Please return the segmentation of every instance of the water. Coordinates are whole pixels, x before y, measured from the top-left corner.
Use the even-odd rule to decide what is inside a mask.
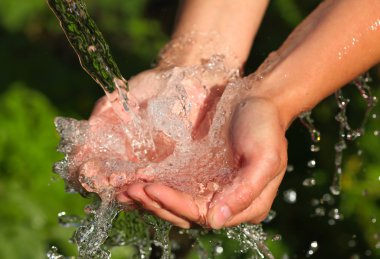
[[[112,107],[116,113],[128,127],[125,127],[125,132],[132,139],[137,140],[137,144],[132,146],[135,152],[140,158],[144,157],[145,150],[154,150],[155,146],[149,131],[149,126],[142,120],[136,114],[138,107],[135,100],[128,91],[128,83],[123,77],[110,52],[109,47],[95,23],[88,14],[85,3],[77,0],[48,0],[48,4],[60,22],[60,24],[68,39],[78,56],[82,67],[103,89],[112,105]]]
[[[347,148],[347,141],[353,141],[355,140],[364,134],[364,127],[372,111],[375,106],[377,101],[376,97],[372,95],[371,90],[368,84],[371,80],[368,73],[357,78],[353,83],[366,103],[367,107],[362,120],[358,128],[353,128],[350,124],[347,117],[347,107],[350,101],[350,99],[343,97],[342,90],[338,90],[335,94],[335,97],[339,110],[338,114],[334,117],[339,124],[339,137],[338,141],[335,146],[335,171],[332,184],[331,183],[330,189],[331,193],[335,195],[339,195],[341,191],[340,184],[343,171],[342,166],[343,155],[343,151]]]
[[[79,258],[110,258],[110,247],[118,245],[133,244],[138,248],[138,257],[143,258],[149,257],[152,246],[160,248],[162,253],[161,258],[171,258],[172,254],[169,236],[172,225],[154,217],[146,215],[141,220],[134,216],[135,224],[131,228],[139,227],[139,231],[132,236],[119,228],[123,221],[119,217],[121,210],[129,208],[115,202],[115,196],[127,184],[142,181],[165,183],[173,188],[191,194],[201,205],[209,202],[215,192],[232,180],[237,171],[227,140],[228,128],[226,127],[232,115],[232,110],[239,95],[245,94],[244,80],[226,87],[206,88],[219,77],[236,77],[235,73],[224,66],[224,57],[217,54],[204,61],[201,65],[189,68],[175,68],[160,72],[156,79],[161,88],[158,95],[140,107],[137,101],[128,91],[128,83],[122,76],[110,53],[108,46],[94,22],[88,15],[85,4],[81,1],[69,0],[50,0],[48,3],[60,21],[63,30],[78,55],[81,65],[86,71],[104,90],[108,98],[102,101],[106,110],[86,121],[79,121],[67,118],[57,118],[54,123],[62,139],[57,150],[65,155],[65,159],[55,164],[54,169],[66,182],[67,190],[71,192],[79,192],[85,195],[96,193],[99,198],[96,203],[87,208],[87,215],[85,219],[79,219],[60,212],[59,219],[63,226],[79,226],[74,234],[73,241],[78,245]],[[266,236],[259,225],[243,225],[217,232],[240,242],[242,252],[250,251],[261,258],[267,257],[272,258],[264,243]],[[58,254],[57,250],[52,248],[50,258]],[[142,229],[151,229],[154,234],[148,233]],[[200,212],[208,209],[200,207]],[[222,252],[219,247],[216,252]]]
[[[72,0],[48,0],[50,5],[60,21],[61,25],[78,56],[82,66],[104,90],[108,98],[109,107],[113,110],[90,121],[79,121],[58,117],[55,123],[62,139],[58,150],[65,154],[65,159],[55,165],[55,171],[66,180],[68,191],[85,194],[97,193],[100,198],[97,204],[88,209],[86,220],[63,213],[58,214],[61,225],[78,227],[73,239],[78,246],[80,258],[107,258],[111,256],[109,249],[115,246],[130,244],[136,246],[139,258],[149,258],[153,246],[161,249],[162,258],[171,258],[173,254],[169,236],[172,226],[168,223],[148,215],[141,217],[131,213],[121,218],[122,207],[115,202],[114,196],[125,184],[140,181],[158,181],[195,196],[199,201],[209,201],[214,193],[231,181],[237,172],[226,139],[226,126],[231,118],[231,107],[236,104],[239,95],[244,95],[243,89],[247,89],[244,79],[228,85],[226,89],[206,89],[203,93],[204,97],[212,96],[210,104],[194,101],[191,85],[204,85],[203,77],[212,81],[214,75],[229,75],[233,74],[225,68],[222,55],[213,55],[200,66],[186,69],[176,68],[161,73],[158,79],[162,86],[160,95],[148,102],[145,107],[140,107],[137,101],[128,91],[128,84],[121,74],[109,51],[108,46],[93,21],[89,16],[83,2]],[[362,125],[355,130],[350,127],[346,114],[346,108],[350,101],[339,91],[335,95],[340,110],[336,117],[340,125],[339,140],[335,146],[335,173],[330,189],[332,195],[339,195],[343,153],[347,146],[346,140],[352,141],[364,134],[364,125],[376,101],[367,84],[369,80],[366,75],[353,82],[368,105]],[[260,225],[244,225],[214,232],[238,241],[240,245],[240,253],[250,252],[257,258],[274,258],[264,243],[267,238]],[[329,225],[343,219],[341,212],[336,208],[327,209],[321,205],[334,205],[334,199],[330,194],[326,194],[315,203],[315,216],[329,216]],[[300,116],[301,122],[307,127],[313,143],[309,150],[314,153],[319,152],[320,148],[321,135],[314,125],[309,111]],[[297,192],[293,189],[288,189],[283,194],[284,201],[294,204],[297,200]],[[312,241],[306,255],[311,257],[319,248],[318,241]],[[208,105],[212,112],[199,116],[208,119],[199,121],[196,116],[201,114],[203,105]],[[303,181],[303,186],[310,187],[316,185],[316,180],[310,176]],[[219,243],[215,243],[212,254],[216,255],[223,253],[223,246]],[[48,253],[48,258],[63,258],[54,247]],[[195,239],[209,232],[205,231],[192,231]],[[315,158],[307,162],[308,168],[315,168],[317,164]],[[267,223],[275,217],[275,211],[268,215]],[[207,255],[207,251],[200,249],[199,254]],[[287,171],[293,171],[294,167],[289,165]],[[280,240],[281,236],[277,235],[272,239]],[[259,74],[257,81],[262,78],[263,74]],[[114,121],[110,124],[105,122],[110,120]]]

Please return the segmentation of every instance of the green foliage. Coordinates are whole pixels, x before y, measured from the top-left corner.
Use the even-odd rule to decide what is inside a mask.
[[[70,236],[70,231],[57,226],[57,213],[62,210],[68,210],[79,213],[84,204],[82,199],[65,194],[62,181],[52,180],[51,166],[53,162],[59,159],[59,155],[54,151],[58,141],[52,121],[57,111],[51,106],[46,97],[39,93],[26,87],[21,83],[15,83],[9,87],[8,91],[4,92],[0,97],[0,199],[2,203],[0,210],[0,258],[43,258],[49,246],[55,244],[72,253],[74,248],[67,246],[67,240]]]

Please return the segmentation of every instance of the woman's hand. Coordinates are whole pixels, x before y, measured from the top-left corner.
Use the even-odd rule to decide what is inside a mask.
[[[282,125],[277,107],[268,101],[260,98],[250,98],[240,102],[236,107],[230,127],[230,134],[234,155],[237,161],[241,166],[238,174],[231,185],[224,186],[221,192],[216,194],[210,204],[201,204],[190,196],[161,184],[151,184],[135,185],[127,191],[128,195],[132,196],[142,201],[146,208],[162,218],[182,227],[189,227],[191,222],[218,229],[222,227],[234,226],[244,222],[259,223],[266,217],[270,209],[286,169],[287,159],[287,142],[285,138],[285,129]],[[197,211],[196,207],[206,207],[207,211]]]
[[[215,229],[237,225],[244,222],[258,223],[265,219],[269,211],[285,172],[287,163],[287,142],[285,138],[285,129],[282,125],[279,115],[278,107],[269,101],[261,98],[257,98],[253,97],[240,102],[236,108],[230,127],[231,142],[235,158],[241,166],[238,174],[231,185],[225,186],[221,192],[215,195],[210,205],[207,217],[208,224]]]

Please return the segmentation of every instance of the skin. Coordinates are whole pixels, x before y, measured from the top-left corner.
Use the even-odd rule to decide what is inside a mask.
[[[180,227],[187,228],[193,223],[205,225],[215,229],[236,225],[244,222],[259,223],[267,216],[285,172],[287,161],[287,144],[285,133],[292,121],[302,112],[312,108],[323,99],[380,61],[380,1],[376,0],[359,1],[355,0],[336,0],[324,2],[301,23],[278,50],[269,57],[271,65],[264,64],[256,73],[244,79],[252,88],[234,109],[234,115],[230,127],[230,138],[235,157],[241,164],[241,171],[232,184],[225,186],[221,192],[215,194],[206,214],[200,214],[196,201],[190,195],[179,192],[159,183],[147,184],[141,183],[129,185],[117,196],[120,202],[136,201],[147,210]],[[230,64],[242,66],[248,54],[252,41],[268,1],[249,1],[257,3],[249,7],[245,4],[234,3],[234,12],[230,12],[228,1],[209,0],[184,1],[174,38],[192,29],[194,25],[205,30],[216,30],[225,38],[235,55]],[[195,43],[190,48],[187,56],[176,60],[180,66],[199,63],[199,59],[214,53],[205,53],[194,47],[200,39],[194,39]],[[225,49],[217,45],[214,50],[218,53]],[[241,23],[232,23],[234,14]],[[247,29],[241,30],[241,24],[250,24]],[[164,51],[168,55],[172,55],[176,49]],[[263,79],[255,80],[259,74],[263,74]],[[233,32],[244,33],[237,37]],[[235,26],[237,30],[230,29]],[[143,83],[145,79],[140,77]]]

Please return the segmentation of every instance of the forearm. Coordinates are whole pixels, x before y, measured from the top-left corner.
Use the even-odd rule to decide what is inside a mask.
[[[359,1],[355,0],[338,0],[334,1],[327,1],[320,5],[289,37],[275,54],[270,65],[263,65],[257,73],[264,73],[264,78],[257,88],[252,89],[253,95],[271,99],[279,107],[284,126],[287,127],[293,119],[303,111],[311,109],[324,98],[329,95],[360,74],[366,71],[380,60],[380,1],[376,0]]]
[[[190,65],[200,63],[202,59],[207,59],[216,54],[225,56],[226,62],[232,67],[242,67],[248,56],[252,45],[253,39],[256,34],[269,0],[239,0],[235,1],[227,0],[184,0],[179,11],[176,28],[173,34],[171,43],[169,43],[163,54],[162,61],[167,57],[177,56],[174,62],[180,65]]]

